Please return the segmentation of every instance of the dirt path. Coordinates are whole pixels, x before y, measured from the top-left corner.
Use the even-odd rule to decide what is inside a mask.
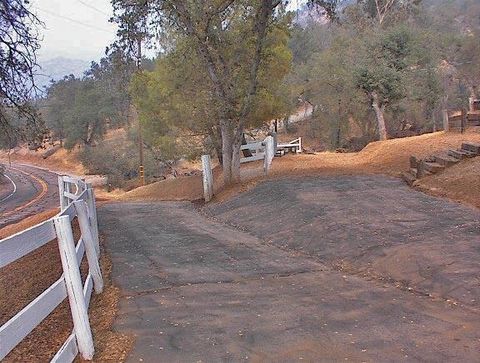
[[[227,223],[234,221],[243,231],[203,216],[188,203],[121,203],[105,205],[99,212],[100,222],[113,263],[113,279],[123,292],[116,328],[138,336],[129,361],[207,362],[216,361],[288,362],[293,361],[476,361],[480,347],[480,318],[478,301],[447,302],[442,296],[431,296],[399,286],[394,279],[379,278],[387,274],[380,267],[395,265],[395,252],[388,248],[417,247],[416,264],[425,259],[422,280],[442,287],[445,273],[456,284],[455,271],[465,282],[464,289],[476,294],[472,281],[477,277],[480,250],[470,247],[479,238],[478,211],[409,191],[394,179],[346,177],[342,178],[312,178],[302,181],[288,179],[264,183],[226,203],[208,208],[210,214]],[[336,257],[357,262],[352,269],[341,268]],[[390,255],[392,260],[380,265],[375,263]],[[448,218],[448,223],[434,215],[439,212]],[[423,232],[427,225],[437,226]]]
[[[0,228],[12,223],[17,222],[25,218],[52,208],[58,207],[59,202],[58,195],[57,175],[48,171],[30,166],[14,164],[10,167],[7,167],[5,175],[10,183],[4,185],[6,190],[0,198]]]

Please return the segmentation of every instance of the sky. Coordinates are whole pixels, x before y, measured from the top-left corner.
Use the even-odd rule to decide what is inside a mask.
[[[38,56],[40,62],[54,58],[60,57],[78,59],[86,61],[99,60],[104,54],[106,47],[115,40],[116,26],[108,21],[112,14],[112,8],[109,0],[31,0],[32,9],[46,26],[41,31],[43,38]],[[290,0],[290,9],[302,4],[306,0]]]
[[[112,8],[109,0],[31,0],[32,9],[45,24],[45,28],[40,30],[43,37],[40,50],[38,54],[40,62],[57,57],[74,58],[88,61],[100,59],[104,54],[106,47],[115,40],[116,26],[108,21],[112,14]]]

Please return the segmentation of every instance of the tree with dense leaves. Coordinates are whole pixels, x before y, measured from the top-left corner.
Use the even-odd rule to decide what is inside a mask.
[[[40,47],[40,41],[38,29],[42,24],[38,18],[31,12],[29,0],[0,0],[0,132],[7,136],[11,140],[21,135],[26,136],[34,130],[43,135],[43,128],[40,120],[35,110],[28,102],[35,90],[34,75],[37,65],[36,53]],[[22,123],[12,122],[13,119],[22,121]]]
[[[72,149],[76,144],[93,145],[101,141],[106,129],[123,126],[127,123],[130,110],[130,97],[128,93],[128,86],[132,74],[136,68],[133,62],[123,58],[123,52],[113,51],[108,56],[101,59],[99,63],[93,62],[82,78],[77,78],[71,75],[51,84],[47,91],[47,97],[43,102],[45,110],[44,114],[48,128],[56,139],[65,139],[65,146]]]
[[[139,24],[146,27],[147,33],[153,36],[160,33],[162,29],[174,29],[191,40],[191,48],[202,61],[201,66],[209,77],[211,90],[215,96],[219,112],[218,123],[222,137],[223,171],[225,185],[240,181],[240,148],[246,122],[250,118],[258,88],[258,81],[261,64],[265,57],[264,48],[267,35],[276,25],[278,7],[282,4],[282,0],[252,0],[242,1],[228,0],[218,1],[214,0],[198,2],[194,1],[175,1],[169,0],[144,2],[140,1],[113,1],[115,13],[114,19],[120,22],[120,37],[126,34],[128,39],[133,39],[142,29]],[[136,16],[130,13],[136,11]],[[132,36],[127,35],[131,30]]]
[[[205,141],[209,146],[213,146],[221,164],[222,160],[222,137],[219,121],[222,110],[214,91],[211,79],[202,65],[203,61],[197,53],[191,52],[192,40],[184,35],[178,35],[174,48],[167,54],[157,59],[155,69],[150,72],[142,72],[134,77],[131,87],[131,92],[145,131],[145,138],[152,146],[156,141],[164,140],[159,146],[163,145],[166,137],[179,138],[182,132]],[[284,22],[271,30],[267,36],[264,52],[264,61],[259,70],[257,91],[248,116],[245,120],[245,128],[261,127],[263,122],[276,118],[287,117],[291,108],[291,97],[283,80],[290,70],[292,56],[288,47],[289,31],[289,17],[285,17]]]

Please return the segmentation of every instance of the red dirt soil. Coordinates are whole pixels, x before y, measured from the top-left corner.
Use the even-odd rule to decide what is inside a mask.
[[[401,173],[409,170],[409,159],[411,155],[423,158],[438,152],[460,148],[461,144],[468,141],[480,143],[480,131],[474,129],[463,134],[439,132],[412,137],[373,142],[358,153],[344,153],[324,152],[313,154],[307,154],[287,155],[283,157],[274,159],[269,179],[287,176],[319,175],[383,174],[399,177]],[[478,174],[475,168],[469,165],[474,162],[463,161],[445,172],[425,178],[420,185],[425,190],[435,187],[440,195],[476,206],[480,206],[480,192],[478,192]],[[203,198],[202,180],[201,176],[194,176],[172,179],[151,184],[120,195],[116,195],[112,199],[131,201],[136,200],[197,200]],[[265,179],[261,162],[242,165],[242,185],[226,188],[222,187],[222,174],[218,167],[214,171],[216,201],[225,200],[238,193],[249,189],[259,181]],[[449,176],[453,173],[457,174],[456,182]],[[461,183],[465,187],[460,187],[457,183]]]

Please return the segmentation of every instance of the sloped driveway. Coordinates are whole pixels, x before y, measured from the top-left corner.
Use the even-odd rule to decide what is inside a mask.
[[[269,181],[223,204],[209,206],[201,214],[189,203],[123,203],[105,205],[99,212],[101,228],[113,261],[113,280],[123,291],[116,328],[134,334],[137,339],[129,360],[133,362],[189,362],[250,361],[254,362],[325,361],[432,361],[478,361],[480,346],[480,311],[478,301],[478,277],[480,258],[479,211],[410,191],[397,180],[376,176],[294,179]]]

